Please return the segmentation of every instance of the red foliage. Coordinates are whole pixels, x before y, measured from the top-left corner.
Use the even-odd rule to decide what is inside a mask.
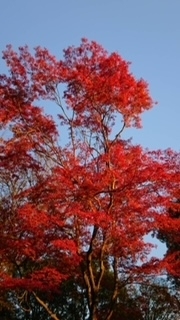
[[[81,272],[89,293],[88,299],[90,312],[95,312],[92,296],[98,292],[105,269],[113,270],[115,284],[120,275],[124,281],[131,281],[150,272],[157,272],[157,265],[150,264],[140,267],[142,263],[147,261],[151,245],[144,242],[144,236],[151,232],[156,232],[161,226],[175,230],[180,227],[172,222],[172,226],[166,218],[166,213],[179,182],[179,155],[171,150],[150,152],[121,139],[121,133],[126,126],[140,127],[140,115],[154,105],[149,93],[147,84],[143,79],[138,80],[129,72],[129,64],[116,53],[108,54],[99,44],[83,39],[80,47],[70,47],[64,51],[64,59],[59,61],[45,49],[36,48],[34,57],[26,47],[20,48],[17,54],[9,45],[3,55],[9,68],[9,76],[3,74],[0,78],[0,113],[2,137],[0,143],[1,188],[2,192],[1,207],[0,243],[2,274],[1,288],[25,288],[31,290],[56,290],[64,278]],[[66,146],[59,147],[57,127],[52,118],[44,114],[43,110],[36,106],[37,100],[53,100],[59,105],[62,135],[66,125],[69,133],[69,140]],[[94,275],[93,266],[96,261],[99,267]],[[61,85],[64,91],[62,104],[60,93]],[[120,115],[122,123],[117,123]]]

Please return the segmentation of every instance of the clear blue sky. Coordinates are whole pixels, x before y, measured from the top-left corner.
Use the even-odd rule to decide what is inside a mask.
[[[1,0],[0,17],[0,51],[4,50],[6,44],[11,44],[16,48],[25,44],[32,48],[38,45],[46,47],[56,56],[61,57],[63,49],[70,45],[78,45],[82,36],[99,42],[109,51],[117,51],[127,60],[132,62],[131,70],[138,77],[142,77],[149,82],[152,96],[159,103],[153,110],[146,113],[143,117],[144,128],[140,130],[128,130],[126,136],[132,136],[135,143],[139,143],[151,149],[166,148],[170,147],[179,151],[180,129],[180,0],[50,0]],[[4,62],[0,59],[0,73],[5,71]]]

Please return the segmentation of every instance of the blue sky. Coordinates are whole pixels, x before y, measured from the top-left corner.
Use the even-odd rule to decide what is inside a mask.
[[[138,77],[142,77],[149,82],[152,97],[158,102],[158,106],[144,115],[143,120],[144,129],[140,130],[127,130],[126,137],[133,137],[133,141],[151,149],[164,149],[170,147],[179,151],[180,129],[180,26],[180,0],[82,0],[33,0],[29,1],[21,0],[5,0],[1,2],[0,19],[0,51],[4,50],[7,44],[12,44],[14,48],[27,44],[31,49],[39,45],[47,48],[58,57],[62,57],[62,50],[70,45],[78,45],[82,36],[97,41],[109,51],[118,51],[124,59],[132,62],[131,70]],[[5,72],[4,62],[0,59],[0,73]]]

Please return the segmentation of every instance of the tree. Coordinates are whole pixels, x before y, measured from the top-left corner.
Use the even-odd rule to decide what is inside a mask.
[[[145,242],[144,238],[148,233],[158,231],[160,225],[166,223],[164,217],[179,181],[179,154],[171,150],[161,151],[148,151],[121,138],[124,129],[131,126],[141,127],[141,114],[154,106],[150,96],[147,83],[142,79],[136,80],[129,70],[129,64],[116,53],[109,54],[97,43],[83,39],[79,47],[70,47],[64,51],[64,60],[58,60],[45,49],[37,47],[33,56],[26,47],[19,48],[18,54],[9,45],[3,56],[9,68],[9,75],[0,76],[0,118],[2,123],[1,154],[1,187],[2,191],[1,204],[1,277],[0,288],[15,293],[23,307],[24,297],[36,300],[54,320],[60,319],[60,315],[51,311],[50,305],[45,303],[42,297],[45,292],[59,292],[61,282],[72,277],[79,277],[85,286],[84,295],[86,303],[88,320],[113,319],[119,293],[125,287],[146,279],[151,274],[156,275],[165,265],[156,260],[147,260],[152,245]],[[35,104],[39,101],[48,100],[59,105],[60,139],[56,123]],[[110,269],[113,286],[106,305],[106,312],[99,314],[101,290],[105,275]],[[69,134],[66,144],[61,140],[65,127]]]
[[[165,260],[167,263],[168,267],[167,269],[168,273],[168,277],[171,282],[174,286],[174,288],[178,288],[180,284],[180,229],[179,225],[180,215],[180,190],[178,189],[176,190],[175,190],[171,205],[168,211],[167,212],[165,220],[166,220],[166,223],[165,223],[159,227],[158,237],[162,242],[166,244],[167,248],[166,254],[165,256]]]
[[[149,284],[143,284],[139,286],[138,290],[136,290],[135,298],[139,307],[143,320],[154,320],[152,319],[161,320],[176,320],[179,312],[179,301],[175,295],[171,292],[167,285],[167,281],[162,281],[164,280],[159,281],[152,279]]]

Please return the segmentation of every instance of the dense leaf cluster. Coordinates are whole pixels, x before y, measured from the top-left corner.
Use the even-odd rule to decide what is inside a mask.
[[[123,131],[130,126],[141,127],[141,114],[154,106],[144,79],[137,80],[129,71],[129,64],[117,53],[108,54],[98,43],[83,39],[79,47],[70,47],[64,51],[64,59],[58,60],[45,49],[37,47],[32,55],[27,47],[21,47],[17,53],[9,45],[3,55],[9,69],[8,75],[0,75],[0,119],[1,123],[0,154],[0,187],[1,191],[0,206],[0,289],[2,293],[0,312],[4,319],[87,319],[91,320],[134,319],[152,319],[146,315],[159,309],[156,319],[174,319],[177,308],[177,301],[174,295],[170,294],[168,287],[157,287],[151,279],[168,273],[179,279],[180,272],[179,247],[174,251],[171,246],[179,241],[180,219],[169,214],[173,202],[179,191],[180,174],[179,170],[180,158],[178,153],[171,150],[148,151],[123,139]],[[168,250],[165,259],[148,258],[153,244],[145,242],[147,234],[162,235],[168,240]],[[56,104],[59,108],[59,113],[54,121],[38,105],[48,101],[51,109]]]

